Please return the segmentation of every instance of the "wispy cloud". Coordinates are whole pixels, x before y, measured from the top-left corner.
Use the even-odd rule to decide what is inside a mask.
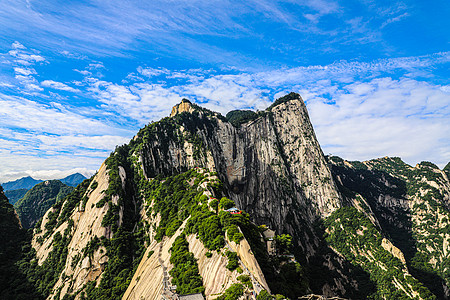
[[[80,92],[79,90],[71,87],[63,83],[54,81],[52,80],[45,80],[41,82],[41,84],[42,86],[51,88],[64,91],[74,92]]]
[[[261,59],[253,52],[259,49],[274,63],[280,64],[292,59],[289,54],[296,56],[309,52],[333,53],[345,45],[360,45],[362,41],[366,43],[378,43],[383,38],[380,29],[390,23],[398,21],[408,15],[406,8],[399,9],[395,2],[381,10],[397,14],[380,13],[367,15],[366,11],[355,16],[350,9],[338,1],[328,0],[278,1],[256,0],[243,2],[230,0],[222,1],[127,1],[80,3],[49,1],[7,0],[0,3],[0,32],[4,37],[24,36],[27,32],[27,41],[40,48],[55,49],[67,57],[84,59],[87,53],[102,56],[134,56],[137,51],[150,54],[154,57],[167,56],[204,63],[220,63],[244,68],[251,64],[256,67],[260,64],[269,64],[267,60]],[[247,51],[235,51],[234,42],[249,44],[255,44],[257,48],[250,47]],[[284,61],[276,62],[273,53],[281,54],[286,53]],[[17,49],[25,49],[22,44],[16,41]],[[360,20],[357,26],[349,19]],[[317,47],[317,43],[326,44],[326,47]],[[267,30],[268,26],[274,30]]]

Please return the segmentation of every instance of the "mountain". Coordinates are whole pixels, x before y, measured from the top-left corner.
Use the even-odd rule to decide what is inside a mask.
[[[50,181],[45,181],[36,185],[28,191],[26,193],[20,200],[16,202],[14,206],[24,228],[32,228],[40,218],[44,215],[47,210],[57,202],[61,200],[73,190],[73,187],[68,186],[58,180],[48,180]]]
[[[73,174],[68,176],[64,178],[60,179],[61,182],[69,186],[73,186],[74,187],[76,186],[86,179],[87,179],[85,176],[79,173],[75,173]]]
[[[435,165],[429,162],[422,162],[414,167],[409,166],[397,157],[385,157],[364,162],[352,161],[346,161],[338,157],[329,157],[332,168],[332,173],[342,192],[348,201],[358,201],[362,211],[373,218],[373,222],[387,238],[399,248],[395,252],[399,255],[403,265],[411,275],[417,279],[440,299],[449,298],[450,275],[448,271],[450,264],[449,248],[450,232],[450,187],[448,176]],[[350,243],[341,246],[348,252]]]
[[[5,191],[11,190],[24,189],[30,189],[35,185],[43,181],[41,180],[36,180],[29,176],[28,176],[16,180],[4,183],[2,185]]]
[[[23,258],[23,248],[31,248],[27,243],[28,238],[13,207],[8,201],[0,185],[0,238],[2,242],[0,244],[0,299],[36,299],[37,294],[34,294],[34,287],[28,283],[26,275],[22,273],[17,266],[17,262]]]
[[[41,180],[36,180],[28,176],[14,181],[8,182],[3,184],[5,190],[4,192],[11,204],[15,205],[17,201],[24,197],[28,190],[29,190],[36,185],[44,181]],[[64,178],[59,180],[66,185],[74,187],[87,178],[79,173],[75,173]]]
[[[5,196],[8,198],[9,202],[13,205],[19,200],[27,193],[28,189],[17,189],[13,190],[10,190],[4,191]]]
[[[349,162],[337,157],[325,157],[315,136],[304,102],[298,94],[292,93],[278,99],[263,112],[234,111],[224,116],[198,106],[185,99],[173,108],[170,116],[146,126],[127,144],[117,147],[101,166],[97,174],[81,183],[66,198],[57,200],[35,226],[31,243],[32,247],[18,264],[42,299],[160,299],[200,292],[206,299],[237,299],[242,296],[250,298],[257,293],[257,299],[295,299],[301,296],[314,297],[343,297],[351,299],[448,299],[448,258],[450,254],[449,217],[450,182],[445,172],[426,161],[412,168],[397,158],[385,158],[362,162]]]

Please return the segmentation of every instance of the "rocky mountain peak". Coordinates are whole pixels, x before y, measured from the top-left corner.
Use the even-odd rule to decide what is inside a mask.
[[[184,98],[183,98],[181,102],[173,107],[171,112],[170,117],[172,117],[183,112],[187,112],[191,113],[195,110],[191,103],[188,99]]]

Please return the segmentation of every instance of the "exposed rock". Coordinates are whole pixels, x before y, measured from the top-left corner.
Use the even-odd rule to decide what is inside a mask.
[[[174,106],[170,115],[172,117],[183,112],[185,112],[192,113],[194,110],[190,101],[186,99],[183,99],[182,102]]]
[[[407,272],[406,261],[404,255],[400,250],[391,243],[388,239],[384,238],[382,240],[382,247],[389,252],[395,257],[399,259],[405,267],[405,268]]]

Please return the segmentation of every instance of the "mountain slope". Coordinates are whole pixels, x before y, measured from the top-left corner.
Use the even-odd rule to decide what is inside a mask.
[[[33,228],[36,223],[54,203],[62,199],[74,189],[57,180],[49,180],[36,185],[25,194],[14,206],[18,214],[24,228]]]
[[[400,298],[434,299],[441,291],[428,284],[425,276],[411,267],[411,239],[403,245],[397,242],[403,235],[396,235],[396,226],[404,232],[416,232],[416,240],[421,248],[424,222],[419,217],[421,229],[412,231],[409,199],[405,193],[408,189],[400,169],[391,174],[376,163],[350,163],[342,160],[325,158],[317,141],[304,104],[299,95],[292,93],[279,99],[267,110],[255,113],[234,112],[227,118],[184,100],[173,108],[171,116],[147,125],[128,144],[117,147],[92,179],[83,181],[69,196],[59,200],[47,211],[34,232],[32,243],[36,259],[25,268],[26,274],[40,274],[30,278],[40,295],[47,298],[154,299],[201,292],[207,299],[237,299],[241,295],[267,293],[282,294],[292,299],[310,293],[359,299],[379,299]],[[423,177],[437,192],[423,185],[418,189],[411,188],[411,196],[420,207],[422,199],[440,212],[448,201],[445,177],[435,170],[436,177],[426,177],[432,166],[426,163],[417,175],[420,183]],[[426,196],[428,190],[441,196],[434,205]],[[439,249],[439,231],[432,247]],[[444,261],[446,251],[436,262],[434,266]],[[441,282],[445,282],[445,265],[442,274]]]
[[[73,174],[68,176],[64,178],[60,179],[61,182],[69,186],[73,186],[74,187],[76,186],[86,179],[87,179],[85,176],[79,173],[75,173]]]
[[[363,201],[364,210],[373,214],[382,232],[403,252],[409,272],[440,298],[449,298],[449,278],[447,270],[450,261],[448,256],[450,232],[448,232],[450,188],[450,183],[446,174],[433,164],[428,162],[423,162],[414,167],[409,166],[398,158],[383,158],[362,162],[348,162],[336,157],[331,157],[332,171],[343,192],[350,199],[356,197]]]
[[[12,190],[4,191],[6,197],[8,198],[9,202],[13,205],[19,200],[27,193],[28,189],[15,189],[17,190]]]
[[[26,232],[22,227],[19,219],[12,206],[6,197],[3,192],[3,189],[0,185],[0,240],[2,241],[0,244],[0,299],[34,299],[37,297],[34,293],[34,288],[28,282],[26,277],[16,265],[17,261],[23,258],[23,246],[26,247],[27,239]]]
[[[2,185],[5,191],[11,190],[24,189],[30,189],[35,185],[43,181],[41,180],[36,180],[29,176],[28,176],[16,180],[4,183]]]

